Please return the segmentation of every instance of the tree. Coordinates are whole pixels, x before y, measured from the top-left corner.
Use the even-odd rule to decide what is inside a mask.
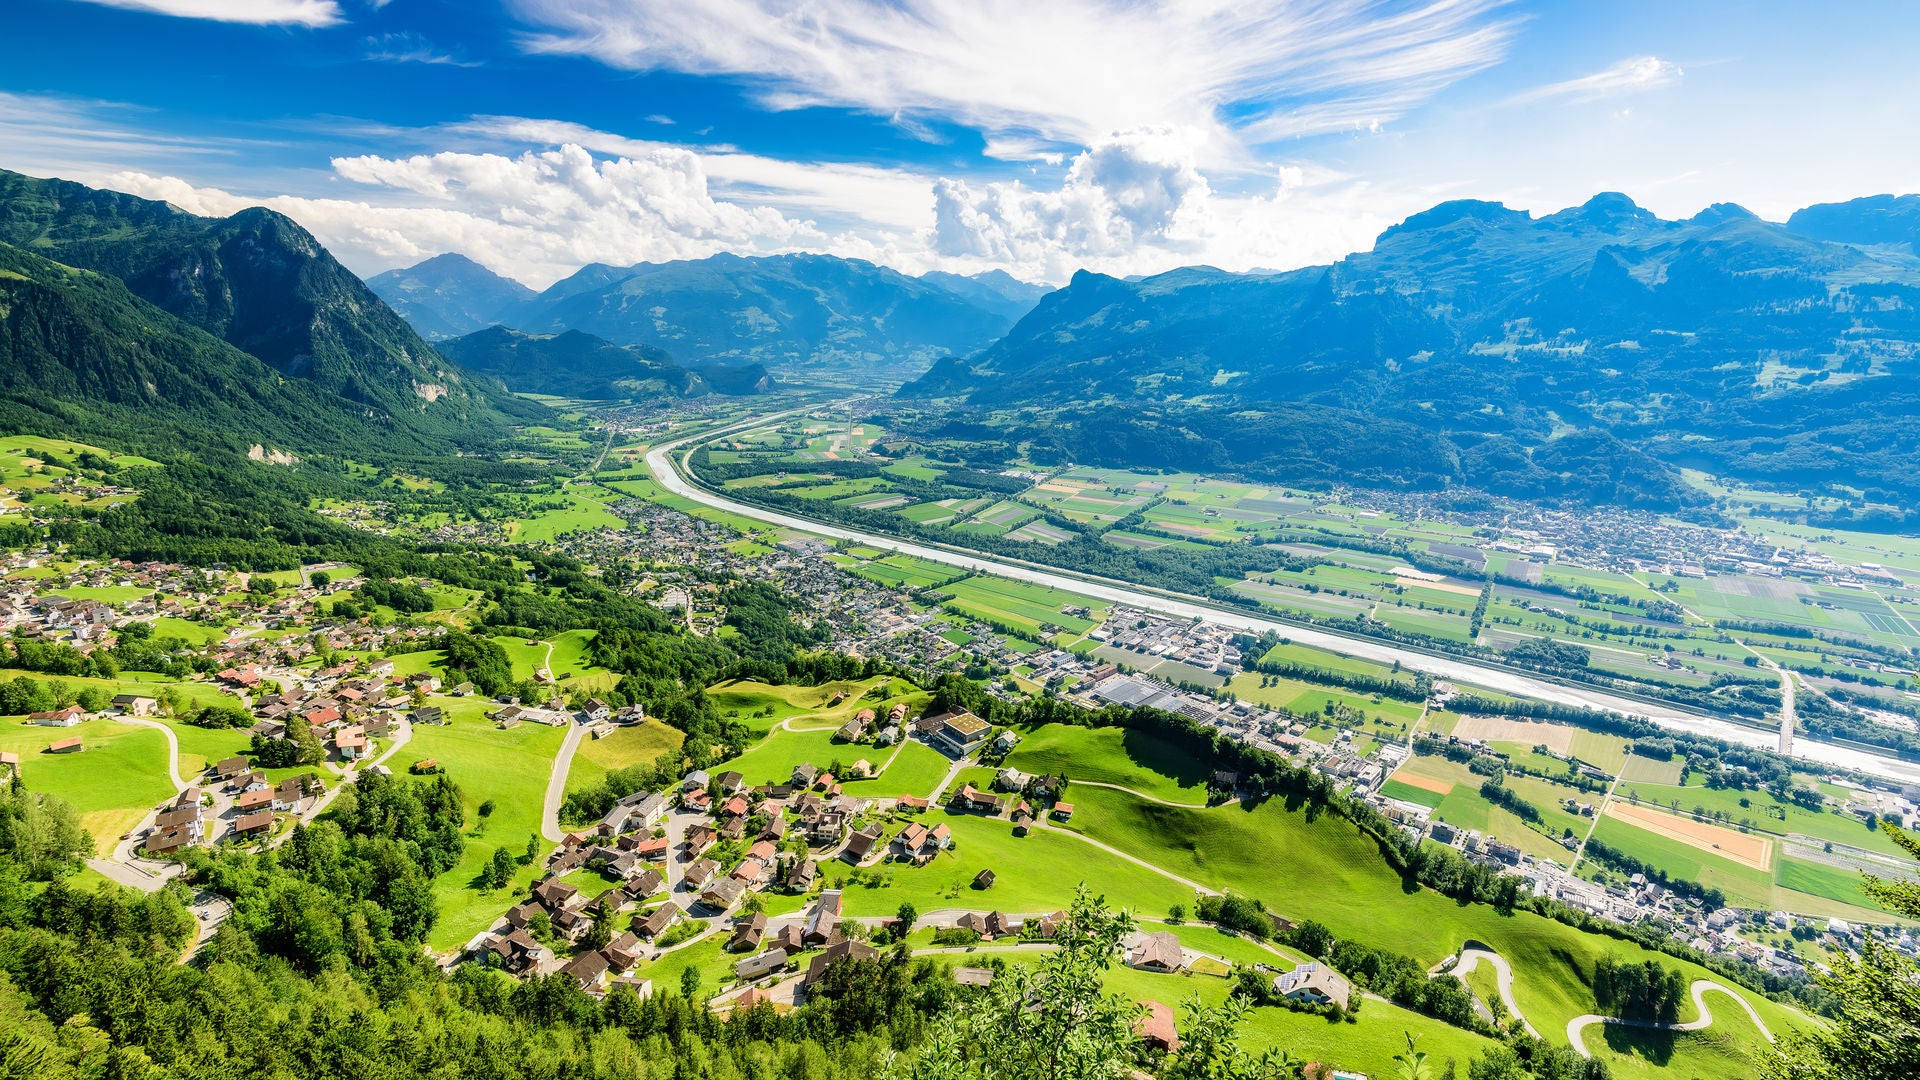
[[[1397,1080],[1429,1080],[1432,1074],[1426,1052],[1417,1050],[1418,1037],[1409,1032],[1403,1032],[1408,1047],[1405,1052],[1394,1056]]]
[[[1169,921],[1175,924],[1179,924],[1185,921],[1186,914],[1186,909],[1184,904],[1176,903],[1169,907]]]
[[[539,858],[540,843],[538,835],[530,833],[524,853],[523,865],[532,863]]]
[[[495,848],[488,869],[488,888],[498,889],[507,886],[512,880],[516,866],[515,861],[505,848]]]
[[[1815,979],[1837,1005],[1832,1025],[1821,1028],[1807,1027],[1793,1030],[1760,1062],[1762,1075],[1780,1080],[1883,1080],[1920,1075],[1920,963],[1868,936],[1857,958],[1836,954],[1831,971]],[[1911,919],[1920,919],[1920,882],[1888,881],[1867,874],[1863,883],[1865,891],[1890,913]],[[1908,854],[1920,860],[1920,840],[1888,821],[1881,828]]]
[[[917,910],[911,902],[906,902],[901,904],[896,913],[896,918],[899,924],[897,932],[898,936],[903,939],[910,933],[917,920]]]
[[[1270,1048],[1257,1056],[1239,1046],[1238,1030],[1252,1003],[1241,997],[1231,997],[1219,1008],[1206,1008],[1196,993],[1182,1003],[1181,1047],[1164,1074],[1167,1080],[1290,1080],[1301,1075],[1304,1063],[1295,1061],[1290,1052]]]
[[[682,971],[680,978],[680,988],[683,996],[691,998],[696,994],[700,986],[702,978],[700,968],[690,965]]]

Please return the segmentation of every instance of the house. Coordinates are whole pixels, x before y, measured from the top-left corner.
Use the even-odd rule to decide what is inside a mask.
[[[923,812],[930,808],[930,803],[927,799],[910,795],[902,795],[896,799],[896,807],[900,809],[915,812]]]
[[[695,769],[686,774],[681,785],[683,791],[689,791],[708,788],[711,779],[708,773],[703,770]]]
[[[980,791],[970,783],[964,785],[954,796],[953,803],[957,809],[967,810],[998,815],[1005,807],[1000,797]]]
[[[1051,810],[1051,816],[1057,820],[1064,821],[1070,820],[1074,813],[1074,806],[1070,803],[1056,803]]]
[[[1014,835],[1019,836],[1024,836],[1028,834],[1035,819],[1023,801],[1016,809],[1011,817]]]
[[[996,790],[1011,792],[1021,792],[1032,778],[1016,769],[1011,767],[999,769],[995,777],[994,786]]]
[[[502,961],[504,967],[511,973],[539,972],[551,966],[556,958],[551,950],[531,937],[524,929],[516,929],[506,935],[493,938],[488,946],[488,951]]]
[[[81,737],[75,736],[52,742],[44,752],[54,754],[77,753],[84,750]]]
[[[803,979],[803,985],[811,986],[817,983],[833,965],[846,961],[873,960],[879,958],[879,951],[864,942],[851,939],[846,939],[827,947],[813,958]]]
[[[737,771],[725,771],[716,776],[714,782],[722,793],[729,795],[738,794],[744,787],[744,775]]]
[[[683,913],[679,907],[672,903],[666,903],[650,912],[643,918],[637,918],[633,925],[634,931],[642,938],[652,940],[656,938],[681,918]]]
[[[1134,1034],[1146,1047],[1168,1053],[1176,1052],[1181,1044],[1176,1029],[1173,1010],[1165,1004],[1156,1000],[1144,1002],[1145,1007],[1134,1023]]]
[[[244,816],[264,809],[271,810],[275,799],[275,792],[271,789],[261,789],[243,791],[234,801],[234,809]]]
[[[234,820],[229,836],[230,839],[250,838],[264,835],[271,831],[275,818],[270,808],[253,813],[244,815]]]
[[[744,859],[727,875],[745,887],[752,887],[766,874],[767,864],[762,860],[749,857]]]
[[[612,713],[611,708],[603,701],[597,698],[592,698],[585,703],[581,714],[590,723],[596,723],[610,720]]]
[[[841,859],[856,866],[869,857],[878,846],[884,831],[880,823],[875,822],[851,834],[840,854]]]
[[[1184,951],[1176,934],[1166,931],[1138,934],[1128,949],[1127,962],[1130,967],[1162,973],[1172,973],[1185,969],[1186,961]]]
[[[804,893],[810,889],[817,873],[817,868],[812,860],[804,858],[794,858],[784,864],[779,879],[780,887],[790,892]]]
[[[409,718],[412,723],[418,725],[442,725],[445,721],[443,708],[430,706],[414,710]]]
[[[987,926],[985,917],[976,912],[965,912],[955,920],[955,928],[964,931],[969,931],[982,937],[987,935]]]
[[[584,908],[566,908],[551,913],[550,922],[554,931],[561,934],[569,941],[576,941],[592,927],[593,919]]]
[[[0,774],[10,778],[14,774],[18,772],[20,767],[20,758],[17,752],[0,752]]]
[[[968,987],[981,988],[989,987],[993,980],[993,973],[990,969],[971,967],[957,967],[952,970],[952,976],[956,985]]]
[[[65,708],[44,712],[29,713],[28,722],[37,726],[68,727],[78,726],[84,716],[84,712],[77,704]]]
[[[248,760],[242,756],[235,756],[220,761],[212,768],[213,775],[216,780],[224,782],[245,774],[251,771]]]
[[[781,970],[785,967],[788,961],[788,953],[783,949],[775,948],[738,962],[734,968],[736,978],[741,981],[750,981]]]
[[[835,731],[835,739],[846,742],[857,742],[866,736],[868,729],[868,723],[858,718],[849,720]]]
[[[1319,1005],[1337,1004],[1345,1008],[1353,990],[1347,979],[1323,963],[1310,961],[1274,978],[1275,991],[1283,997],[1293,1001]]]
[[[605,875],[624,880],[641,870],[641,862],[633,852],[620,850],[616,848],[596,847],[587,856],[587,866],[599,870]]]
[[[971,882],[971,888],[982,890],[991,888],[995,882],[997,875],[990,869],[982,869]]]
[[[750,951],[757,948],[765,934],[768,923],[766,914],[757,912],[736,922],[732,935],[726,946],[727,951],[740,952]]]
[[[155,715],[159,705],[156,699],[134,694],[118,694],[112,700],[112,705],[126,715],[143,717]]]
[[[582,990],[593,991],[604,987],[610,974],[610,966],[605,956],[599,951],[581,952],[560,969],[560,973],[573,978]]]
[[[638,841],[633,847],[633,851],[636,856],[644,861],[657,862],[665,859],[669,851],[670,842],[667,837],[652,837]]]
[[[1003,912],[995,911],[988,914],[985,918],[985,932],[986,936],[997,938],[1017,934],[1021,924],[1015,922]]]
[[[719,872],[719,866],[713,859],[701,858],[688,865],[682,877],[688,885],[698,888],[703,887]]]
[[[804,926],[803,939],[807,945],[824,945],[838,933],[838,925],[841,917],[843,894],[840,889],[827,889],[822,892]]]
[[[806,789],[811,788],[819,774],[819,770],[809,763],[802,763],[793,769],[791,775],[793,786],[797,789]]]
[[[585,903],[586,897],[574,886],[553,877],[548,877],[536,882],[532,888],[532,896],[551,911],[579,907]]]
[[[804,929],[800,924],[789,923],[776,932],[772,940],[772,945],[786,951],[790,956],[797,954],[805,949]]]
[[[141,846],[150,855],[159,856],[173,853],[195,842],[195,836],[186,825],[165,829],[157,827],[145,838]]]
[[[930,731],[930,739],[936,746],[955,756],[964,756],[980,748],[985,742],[991,727],[987,722],[968,712],[937,717],[938,723]]]
[[[616,973],[624,973],[637,965],[644,957],[644,948],[638,936],[631,931],[625,931],[611,940],[602,952],[606,956],[610,969]]]
[[[718,833],[712,826],[702,823],[690,827],[685,834],[684,848],[690,856],[698,856],[717,841]]]
[[[623,891],[630,901],[643,901],[666,888],[666,881],[660,873],[651,869],[645,869],[630,878],[623,887]]]

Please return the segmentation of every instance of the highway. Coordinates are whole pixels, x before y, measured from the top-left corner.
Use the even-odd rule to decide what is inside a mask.
[[[845,540],[946,565],[991,574],[1183,618],[1199,618],[1237,630],[1259,633],[1271,630],[1295,642],[1347,656],[1429,673],[1434,677],[1535,700],[1641,716],[1670,729],[1773,751],[1781,742],[1778,732],[1513,671],[1400,647],[1390,642],[1364,639],[1270,619],[1110,579],[1083,576],[970,552],[963,552],[850,529],[837,524],[811,520],[727,498],[692,483],[681,473],[692,446],[740,430],[776,422],[798,410],[756,418],[650,448],[645,460],[653,478],[668,491],[712,508],[834,540]],[[1793,753],[1799,758],[1904,783],[1920,783],[1920,763],[1802,736],[1793,740]]]

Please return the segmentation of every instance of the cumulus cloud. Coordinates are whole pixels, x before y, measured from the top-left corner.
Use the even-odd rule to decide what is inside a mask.
[[[512,7],[537,30],[526,42],[535,51],[588,56],[616,68],[744,77],[774,109],[830,104],[892,117],[917,112],[972,127],[996,138],[1040,139],[1088,146],[1112,131],[1148,125],[1211,131],[1206,148],[1221,161],[1237,153],[1238,131],[1264,138],[1348,129],[1392,119],[1449,83],[1500,60],[1512,36],[1514,23],[1496,14],[1502,0],[1256,0],[1235,4],[1181,0],[885,0],[707,0],[701,3],[661,3],[654,0],[512,0]]]
[[[178,17],[254,25],[296,25],[308,27],[322,27],[337,24],[344,18],[336,0],[81,0],[99,5]]]
[[[367,199],[327,199],[284,196],[255,201],[220,189],[197,187],[176,177],[125,171],[107,178],[111,186],[204,214],[225,215],[249,205],[265,205],[298,220],[348,264],[363,269],[399,265],[447,251],[458,251],[530,284],[545,285],[591,261],[618,264],[702,257],[723,251],[760,255],[795,250],[833,250],[871,258],[890,254],[884,246],[853,235],[838,235],[764,205],[747,205],[713,197],[699,156],[685,149],[659,148],[644,155],[603,160],[574,144],[515,156],[450,152],[401,158],[363,156],[334,159],[333,166],[339,177],[373,189]]]
[[[1666,87],[1678,81],[1684,74],[1682,67],[1670,61],[1649,55],[1624,59],[1599,72],[1535,88],[1512,98],[1509,103],[1529,103],[1561,98],[1574,103],[1584,103],[1628,93],[1634,93]]]

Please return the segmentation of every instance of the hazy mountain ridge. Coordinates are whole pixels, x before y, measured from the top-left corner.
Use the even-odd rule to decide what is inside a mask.
[[[597,400],[640,399],[658,396],[691,397],[712,393],[753,395],[770,389],[773,381],[759,364],[690,368],[682,366],[663,350],[643,345],[619,346],[580,331],[568,331],[555,335],[534,335],[496,325],[440,344],[443,354],[470,370],[500,378],[512,391]]]
[[[388,271],[368,279],[366,284],[427,339],[437,341],[458,337],[497,324],[501,313],[512,310],[534,298],[535,291],[458,253],[441,254],[406,269]]]
[[[1830,478],[1837,471],[1871,485],[1914,491],[1913,448],[1920,445],[1920,267],[1906,251],[1822,241],[1800,227],[1770,224],[1725,203],[1685,221],[1663,221],[1618,194],[1540,218],[1476,200],[1443,203],[1383,232],[1374,249],[1326,266],[1261,276],[1188,268],[1131,283],[1085,272],[1045,299],[1001,341],[971,358],[945,360],[902,394],[959,397],[978,406],[1101,404],[1171,410],[1253,410],[1294,402],[1364,418],[1401,420],[1445,436],[1464,451],[1489,443],[1515,468],[1568,429],[1601,429],[1664,460],[1761,478]],[[1855,213],[1827,210],[1822,213],[1883,244],[1898,214],[1880,213],[1878,232],[1864,233]]]
[[[499,325],[547,336],[575,329],[619,345],[643,345],[666,350],[684,363],[755,363],[771,366],[827,365],[883,368],[898,374],[915,374],[939,355],[982,349],[1006,332],[1045,290],[997,271],[971,277],[933,273],[916,278],[865,261],[806,254],[749,257],[724,254],[701,259],[618,267],[592,263],[536,295],[488,307],[478,301],[493,274],[469,262],[454,273],[434,261],[377,276],[371,283],[427,333],[451,335],[445,328]]]

